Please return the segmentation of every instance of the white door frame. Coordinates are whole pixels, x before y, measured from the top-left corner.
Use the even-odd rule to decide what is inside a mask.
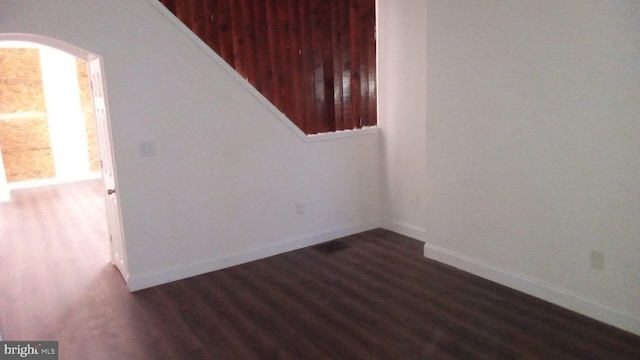
[[[125,242],[121,218],[121,209],[117,200],[118,194],[117,192],[107,195],[106,191],[104,192],[107,203],[109,201],[108,197],[116,197],[115,206],[115,211],[107,211],[107,219],[111,239],[115,236],[118,240],[118,245],[111,241],[111,255],[112,261],[120,271],[124,279],[128,282],[129,276]],[[89,62],[98,60],[100,64],[100,72],[104,73],[102,66],[102,58],[98,55],[62,41],[47,37],[36,35],[20,33],[0,33],[0,41],[7,42],[26,42],[35,43],[55,48],[76,57]],[[115,161],[113,153],[108,105],[106,97],[106,86],[104,76],[101,76],[99,85],[104,94],[105,119],[106,125],[101,135],[98,131],[99,143],[105,146],[100,146],[101,159],[108,159],[111,170],[113,174],[113,184],[105,184],[105,187],[115,187],[117,183],[117,179],[115,175]]]
[[[128,273],[127,258],[124,249],[120,210],[115,171],[108,104],[108,100],[104,75],[104,71],[102,58],[98,56],[90,56],[88,64],[92,87],[92,92],[97,132],[101,157],[101,166],[103,182],[106,197],[105,201],[111,248],[112,262],[119,270],[126,281],[128,281]]]

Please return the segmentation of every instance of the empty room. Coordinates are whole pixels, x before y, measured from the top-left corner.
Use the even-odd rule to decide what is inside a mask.
[[[100,178],[18,189],[0,172],[0,339],[8,348],[54,341],[59,359],[640,359],[640,2],[633,0],[400,0],[109,0],[0,0],[0,42],[19,41],[55,49],[76,58],[89,77],[101,165]],[[0,129],[15,125],[30,110],[18,108],[0,103]],[[3,89],[17,84],[11,69],[4,66],[0,79]],[[6,166],[13,159],[0,143]]]

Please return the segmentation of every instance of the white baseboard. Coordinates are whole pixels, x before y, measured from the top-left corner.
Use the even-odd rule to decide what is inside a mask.
[[[525,293],[581,314],[640,336],[640,318],[619,311],[583,298],[570,291],[531,277],[513,273],[459,253],[425,242],[424,251],[424,256],[511,288]]]
[[[94,180],[102,178],[102,174],[99,172],[88,173],[88,174],[76,177],[62,178],[51,178],[31,180],[23,181],[19,182],[9,183],[8,186],[9,190],[18,190],[34,188],[54,185],[58,185],[67,183]]]
[[[300,238],[290,239],[275,243],[259,248],[252,249],[247,251],[191,264],[184,265],[153,273],[138,275],[131,275],[128,279],[128,287],[131,292],[190,277],[257,260],[314,245],[346,236],[378,228],[380,225],[379,221],[371,221],[312,235],[306,236]]]
[[[424,242],[426,238],[426,229],[423,227],[395,220],[387,220],[383,223],[382,227],[388,230],[410,237]]]

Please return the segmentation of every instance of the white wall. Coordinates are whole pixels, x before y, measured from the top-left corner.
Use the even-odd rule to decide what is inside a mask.
[[[379,91],[380,125],[383,130],[382,153],[386,227],[425,241],[425,255],[636,333],[640,333],[640,181],[640,122],[636,121],[640,110],[640,3],[633,1],[526,1],[378,0]],[[590,269],[589,257],[592,250],[605,253],[604,270]]]
[[[432,0],[427,6],[426,187],[426,255],[525,291],[628,330],[640,334],[640,120],[640,1],[551,0],[541,1],[470,1]],[[591,269],[589,259],[591,250],[604,252],[604,270]]]
[[[213,58],[175,26],[148,0],[75,1],[27,0],[0,0],[0,32],[21,32],[42,35],[62,40],[103,56],[109,96],[118,185],[130,275],[129,287],[138,289],[379,226],[381,205],[378,152],[379,137],[377,132],[361,132],[365,135],[310,142],[303,141],[280,118],[280,114],[230,71],[222,60]],[[155,141],[156,157],[140,157],[137,150],[139,141]],[[305,204],[305,215],[296,215],[296,202]]]
[[[426,60],[426,1],[410,1],[378,0],[378,78],[379,126],[383,129],[382,136],[381,156],[384,174],[383,183],[385,206],[385,227],[415,238],[424,240],[424,222],[425,200],[424,194],[425,176]]]

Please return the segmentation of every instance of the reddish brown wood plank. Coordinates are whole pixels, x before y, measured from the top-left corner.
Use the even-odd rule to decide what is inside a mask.
[[[342,85],[343,67],[342,54],[341,50],[343,41],[344,27],[341,16],[341,4],[336,2],[331,2],[329,3],[331,15],[331,30],[330,34],[332,47],[331,49],[332,55],[333,80],[334,112],[334,120],[336,129],[340,129],[343,128],[344,120],[344,113],[343,109],[344,97],[344,90]]]
[[[359,47],[353,45],[359,43],[360,39],[359,29],[358,4],[356,0],[351,0],[350,5],[350,15],[349,13],[350,23],[350,58],[352,66],[351,79],[351,108],[352,112],[351,127],[356,128],[360,126],[360,120],[363,115],[361,111],[362,92],[361,91],[361,73],[362,69],[360,61],[360,54]]]
[[[342,38],[342,42],[340,50],[342,63],[341,64],[342,70],[341,87],[343,90],[343,121],[341,129],[346,129],[351,128],[353,113],[351,106],[352,97],[353,97],[351,85],[352,65],[350,56],[351,42],[351,32],[349,20],[349,2],[345,1],[346,2],[340,2],[340,21],[343,31]]]
[[[300,42],[300,26],[297,14],[297,6],[298,0],[288,0],[287,11],[287,15],[289,26],[289,51],[291,79],[293,108],[292,119],[304,119],[306,104],[303,97],[297,94],[304,94],[304,82],[303,63]]]
[[[205,42],[207,42],[206,35],[206,23],[204,11],[204,6],[203,2],[209,0],[190,0],[190,5],[189,22],[188,27]]]
[[[221,54],[220,41],[217,31],[216,23],[217,19],[217,0],[203,0],[203,15],[205,23],[205,29],[204,27],[205,34],[204,38],[206,43],[217,53]]]
[[[328,106],[328,102],[326,98],[326,80],[322,50],[323,37],[321,24],[323,20],[321,10],[321,5],[324,0],[310,0],[310,14],[311,36],[314,76],[314,81],[316,109],[316,118],[314,122],[315,126],[315,132],[321,133],[330,131],[327,121],[329,111]]]
[[[176,5],[175,1],[177,0],[161,0],[160,2],[171,12],[175,15],[176,13]]]
[[[241,0],[236,2],[238,2],[241,9],[241,31],[243,42],[241,52],[243,53],[246,66],[245,76],[255,87],[257,75],[257,64],[256,39],[255,26],[253,17],[254,13],[253,6],[254,0]]]
[[[292,71],[293,63],[291,48],[292,44],[291,39],[292,34],[291,23],[291,18],[289,17],[288,4],[288,0],[281,0],[276,8],[277,12],[278,24],[280,34],[278,44],[280,52],[280,57],[278,63],[273,65],[280,67],[280,74],[282,87],[280,90],[282,95],[283,107],[285,115],[291,119],[295,119],[297,110],[296,101],[297,95],[294,91],[294,78],[296,74]]]
[[[176,17],[181,21],[188,27],[190,27],[191,23],[191,2],[189,1],[184,1],[176,0],[175,5],[176,10],[175,13]]]
[[[332,11],[331,2],[322,1],[320,6],[321,12],[321,22],[320,20],[322,38],[321,39],[321,50],[324,72],[324,81],[325,101],[327,110],[326,113],[326,119],[328,131],[336,131],[336,122],[335,99],[334,89],[335,89],[334,75],[333,58],[332,33]]]
[[[368,13],[367,18],[369,22],[369,26],[367,27],[369,42],[367,47],[368,57],[368,67],[369,91],[367,95],[369,107],[367,111],[368,116],[367,121],[364,125],[369,126],[375,126],[377,123],[377,61],[376,56],[377,52],[376,33],[376,14],[375,3],[368,2]]]
[[[307,134],[355,128],[368,125],[375,125],[376,115],[375,39],[373,35],[375,27],[375,0],[159,0],[270,101]]]
[[[218,0],[217,7],[217,15],[216,20],[220,45],[220,55],[227,63],[234,67],[235,65],[235,58],[233,46],[234,45],[233,40],[232,28],[229,1],[233,0]]]
[[[269,30],[267,22],[267,13],[265,1],[255,1],[253,8],[253,19],[255,35],[256,57],[256,72],[255,87],[270,101],[274,104],[273,89],[273,83],[270,63],[271,61],[269,43]]]
[[[316,119],[320,117],[318,111],[316,104],[316,91],[315,80],[313,47],[312,45],[313,39],[311,25],[311,11],[308,1],[298,1],[298,12],[300,28],[299,35],[301,39],[300,43],[302,60],[302,82],[304,86],[304,92],[305,96],[302,100],[306,102],[305,109],[305,115],[304,119],[301,123],[301,127],[307,133],[317,133]]]
[[[367,47],[372,45],[368,34],[369,26],[368,12],[366,6],[369,0],[351,0],[357,3],[358,32],[359,38],[358,47],[354,46],[359,53],[360,79],[360,100],[360,116],[357,127],[363,127],[368,120],[369,86],[369,67]]]
[[[271,74],[272,84],[273,103],[281,112],[285,112],[282,89],[284,85],[283,80],[282,67],[278,65],[281,59],[280,40],[280,29],[277,10],[278,4],[278,0],[265,0],[266,6],[266,14],[268,30],[270,70]]]
[[[240,1],[234,0],[230,0],[229,3],[230,13],[231,33],[233,40],[233,51],[235,60],[234,65],[235,70],[244,78],[246,78],[248,73],[248,68],[246,48],[246,42],[244,28],[244,16],[242,4]]]

